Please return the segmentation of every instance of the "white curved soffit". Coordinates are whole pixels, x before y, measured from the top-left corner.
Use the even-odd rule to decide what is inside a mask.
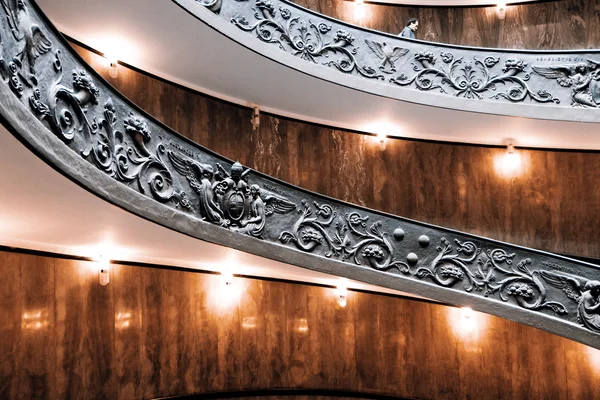
[[[0,175],[0,245],[19,248],[92,258],[102,255],[115,260],[146,263],[220,272],[226,270],[234,274],[273,278],[328,285],[340,285],[340,278],[253,255],[190,237],[146,220],[115,206],[87,191],[59,173],[31,152],[0,124],[0,169],[6,172]],[[347,287],[378,292],[418,297],[382,287],[345,280]]]
[[[211,95],[243,105],[256,104],[264,111],[284,116],[346,129],[385,134],[389,136],[482,144],[505,145],[511,138],[517,146],[549,148],[600,149],[600,137],[597,123],[560,121],[564,118],[577,121],[594,120],[598,111],[555,107],[551,116],[554,120],[535,119],[487,114],[489,102],[471,102],[473,112],[451,110],[459,99],[428,93],[419,94],[444,107],[427,106],[364,92],[364,84],[378,85],[381,93],[393,91],[383,85],[352,76],[343,76],[346,87],[328,80],[339,80],[341,74],[319,65],[314,65],[285,53],[252,37],[190,0],[180,0],[184,4],[197,7],[204,23],[168,0],[93,1],[89,0],[38,0],[42,9],[62,32],[102,52],[115,52],[120,60],[150,73]],[[519,114],[522,104],[502,104],[507,113]],[[285,60],[285,65],[271,59]],[[224,35],[207,25],[218,28]]]

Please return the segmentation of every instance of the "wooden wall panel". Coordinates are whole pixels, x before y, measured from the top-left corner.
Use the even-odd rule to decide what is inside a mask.
[[[344,0],[294,0],[297,4],[347,22],[397,35],[403,28],[409,18],[416,17],[420,22],[417,38],[429,41],[483,47],[553,50],[564,49],[591,49],[600,48],[600,0],[559,0],[508,6],[505,19],[501,20],[497,18],[495,7],[430,7],[396,6],[377,4],[364,4],[365,15],[362,19],[356,18],[354,1]]]
[[[218,276],[182,271],[135,266],[111,265],[111,283],[102,288],[93,263],[74,261],[0,251],[0,283],[16,278],[15,285],[0,285],[3,339],[0,343],[0,385],[3,399],[51,399],[74,398],[139,399],[207,392],[279,388],[324,389],[362,392],[425,399],[523,399],[591,399],[600,397],[600,351],[530,327],[475,312],[467,319],[460,309],[382,295],[349,292],[346,308],[338,306],[334,289],[287,283],[238,278],[227,288]]]
[[[600,191],[594,189],[600,179],[600,152],[519,151],[523,164],[521,174],[506,178],[495,169],[495,161],[505,153],[505,149],[404,140],[388,140],[385,150],[380,150],[378,141],[368,136],[266,115],[257,131],[252,131],[249,110],[179,88],[120,67],[118,79],[107,79],[119,90],[144,109],[189,138],[229,158],[290,183],[336,198],[405,217],[520,245],[558,253],[600,258],[600,241],[596,239],[600,228]],[[101,73],[106,76],[106,68],[102,58],[79,48],[81,54]],[[476,9],[454,9],[456,21]],[[535,4],[541,10],[559,6],[551,2]]]

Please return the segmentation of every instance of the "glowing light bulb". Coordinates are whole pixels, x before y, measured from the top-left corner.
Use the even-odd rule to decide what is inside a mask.
[[[356,0],[355,3],[354,15],[357,20],[362,21],[364,17],[365,13],[364,6],[364,1],[362,0]]]
[[[496,7],[496,12],[498,19],[502,20],[505,18],[506,14],[506,3],[505,1],[501,1],[500,3],[499,1]]]
[[[507,147],[507,151],[503,154],[498,155],[495,159],[494,164],[495,169],[498,174],[505,177],[512,177],[518,174],[522,169],[522,164],[521,155],[515,150],[514,146],[511,141]]]

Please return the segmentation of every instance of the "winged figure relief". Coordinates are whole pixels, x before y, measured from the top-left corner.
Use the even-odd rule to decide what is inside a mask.
[[[283,196],[261,188],[257,184],[248,185],[247,178],[250,169],[245,170],[239,162],[234,163],[229,172],[218,163],[214,168],[210,165],[197,162],[183,155],[168,151],[169,157],[174,167],[181,175],[185,176],[193,190],[199,195],[199,213],[204,220],[256,237],[261,238],[266,224],[266,218],[274,213],[283,214],[296,210],[296,205]]]
[[[193,190],[198,193],[199,201],[199,212],[203,220],[223,226],[227,225],[224,215],[219,206],[215,191],[214,172],[211,165],[198,163],[188,158],[169,151],[168,155],[174,167],[181,175],[185,176]]]
[[[576,105],[592,107],[596,107],[600,106],[600,63],[589,59],[588,61],[575,64],[568,64],[560,66],[543,67],[539,66],[531,66],[534,72],[548,79],[555,79],[560,86],[567,87],[572,89],[572,105]]]
[[[24,48],[14,57],[13,61],[22,69],[24,61],[27,60],[30,76],[24,77],[30,83],[37,84],[37,79],[35,76],[35,63],[37,58],[51,50],[52,46],[51,42],[40,28],[31,21],[25,1],[26,0],[1,0],[6,16],[7,21],[14,38],[19,42],[24,42]]]
[[[398,47],[394,47],[386,42],[378,42],[367,39],[364,40],[368,46],[375,54],[378,58],[382,60],[381,64],[379,67],[380,70],[387,73],[392,73],[396,72],[395,63],[398,59],[407,54],[409,50],[402,48]],[[390,70],[386,70],[386,66],[388,63],[390,67]]]
[[[600,333],[600,281],[587,279],[550,271],[539,271],[542,278],[552,286],[562,290],[568,298],[578,303],[577,309],[579,322],[587,328],[595,332]]]
[[[274,213],[283,214],[290,212],[296,209],[296,205],[285,198],[269,191],[261,188],[257,184],[252,184],[249,189],[250,201],[248,218],[242,221],[242,227],[239,231],[256,237],[261,237],[265,227],[266,217]]]

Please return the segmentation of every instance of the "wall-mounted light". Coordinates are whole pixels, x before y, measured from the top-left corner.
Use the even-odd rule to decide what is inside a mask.
[[[474,313],[472,309],[469,307],[462,307],[461,309],[460,307],[462,318],[466,319],[470,319],[473,318]]]
[[[463,307],[459,308],[455,307],[447,307],[447,316],[448,322],[456,336],[459,337],[468,350],[477,350],[479,346],[478,342],[482,334],[487,321],[484,314],[474,312],[470,307]]]
[[[503,0],[502,2],[499,2],[496,7],[496,14],[498,18],[498,19],[502,20],[505,18],[506,14],[506,4]]]
[[[112,78],[117,78],[118,76],[118,60],[114,59],[109,59],[109,67],[108,72],[109,70],[109,76]]]
[[[514,176],[521,172],[522,168],[522,163],[521,154],[516,150],[512,140],[509,140],[508,144],[504,153],[499,154],[495,157],[494,164],[495,169],[498,174],[505,177],[509,178]]]
[[[386,147],[387,140],[387,136],[386,134],[382,132],[378,132],[377,137],[379,143],[379,147],[381,151],[384,151]]]
[[[220,275],[221,282],[223,286],[227,287],[231,287],[233,285],[233,281],[234,277],[232,273],[230,271],[226,270],[227,271],[223,271]]]
[[[109,269],[110,263],[110,259],[105,255],[100,255],[97,260],[99,277],[99,281],[100,285],[105,286],[109,283],[110,279]]]
[[[346,307],[347,303],[347,293],[348,291],[346,285],[342,283],[337,286],[336,291],[337,301],[339,306],[343,308],[344,307]]]
[[[592,347],[587,347],[587,351],[590,363],[593,369],[600,373],[600,350]]]
[[[240,301],[245,290],[245,285],[244,280],[236,277],[233,274],[228,268],[223,268],[221,273],[215,277],[217,280],[207,280],[207,288],[206,286],[207,295],[210,299],[215,311],[220,313],[224,313],[239,305]]]
[[[356,19],[360,21],[363,20],[365,12],[364,7],[364,0],[355,0],[354,10],[354,14],[355,18]]]
[[[118,61],[117,57],[113,54],[108,53],[104,53],[103,56],[106,60],[108,73],[111,78],[117,78],[118,76]]]

